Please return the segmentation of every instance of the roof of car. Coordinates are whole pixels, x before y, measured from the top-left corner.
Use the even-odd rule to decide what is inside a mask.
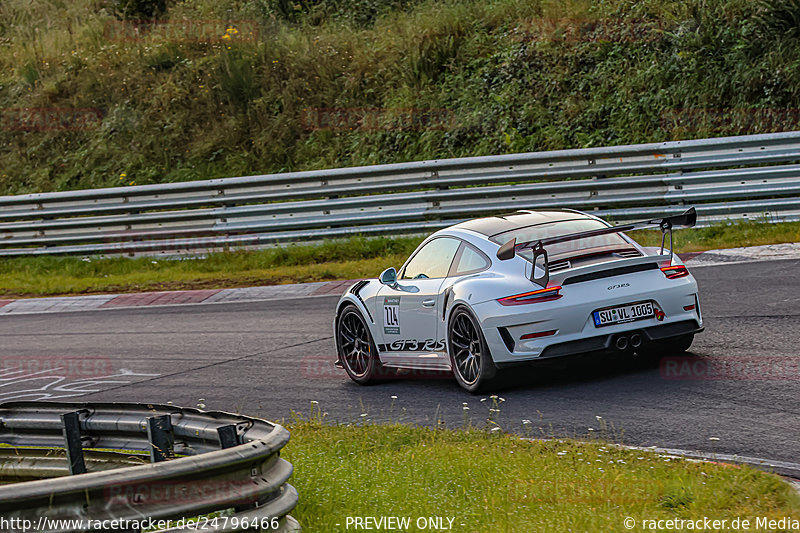
[[[508,214],[470,220],[453,226],[455,228],[470,230],[489,236],[524,227],[553,222],[589,218],[593,218],[582,212],[571,210],[547,210],[539,211],[525,210]]]

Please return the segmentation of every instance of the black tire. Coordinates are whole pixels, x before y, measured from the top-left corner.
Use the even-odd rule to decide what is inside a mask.
[[[448,348],[453,373],[460,386],[471,393],[478,393],[483,391],[495,376],[497,372],[482,331],[477,321],[465,307],[459,307],[452,312],[448,327]]]
[[[348,375],[352,380],[361,385],[365,385],[374,382],[384,374],[377,350],[367,325],[359,310],[353,304],[348,304],[343,309],[337,321],[336,342],[339,359]]]
[[[694,338],[694,334],[692,333],[668,339],[654,342],[654,350],[658,356],[680,354],[686,352],[690,347]]]

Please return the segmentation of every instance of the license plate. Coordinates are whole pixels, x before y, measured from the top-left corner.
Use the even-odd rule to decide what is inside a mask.
[[[596,327],[600,327],[650,318],[654,316],[654,307],[652,302],[641,302],[638,303],[612,307],[595,311],[593,313],[593,319]]]

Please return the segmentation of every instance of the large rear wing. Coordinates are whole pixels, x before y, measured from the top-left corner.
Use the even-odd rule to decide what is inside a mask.
[[[571,234],[517,243],[515,237],[501,246],[496,253],[499,260],[508,260],[513,258],[519,251],[527,249],[533,250],[533,265],[531,271],[531,281],[545,288],[549,280],[549,269],[547,252],[545,247],[549,245],[616,233],[658,227],[662,232],[661,250],[660,255],[664,254],[666,236],[669,234],[669,256],[671,261],[673,254],[673,227],[691,227],[695,225],[697,217],[695,208],[691,207],[682,214],[656,219],[604,228]],[[545,273],[540,276],[536,276],[537,265]]]

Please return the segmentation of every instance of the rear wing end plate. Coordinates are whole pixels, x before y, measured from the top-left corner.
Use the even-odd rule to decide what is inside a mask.
[[[695,208],[691,207],[682,214],[594,230],[518,243],[515,238],[502,245],[496,253],[498,259],[505,261],[513,258],[518,252],[528,249],[533,251],[533,265],[531,271],[531,281],[545,288],[549,280],[549,267],[546,246],[571,241],[592,237],[650,228],[659,228],[662,233],[661,250],[659,255],[664,255],[666,237],[669,235],[669,258],[671,262],[673,255],[673,236],[672,232],[674,227],[692,227],[696,224],[697,216]],[[543,275],[537,277],[536,272],[537,267],[543,271]]]

